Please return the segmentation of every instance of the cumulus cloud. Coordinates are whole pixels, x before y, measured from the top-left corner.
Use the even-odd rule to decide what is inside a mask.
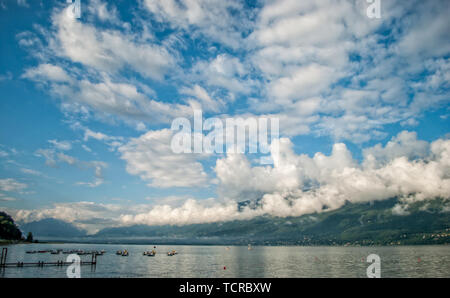
[[[383,148],[379,145],[367,150],[367,156],[363,164],[375,159],[377,166],[362,166],[355,161],[344,144],[335,144],[330,157],[317,152],[312,158],[305,155],[296,155],[292,150],[292,143],[287,139],[280,139],[280,154],[273,167],[252,167],[244,156],[228,156],[224,159],[217,161],[216,170],[223,194],[236,197],[261,198],[263,210],[270,214],[285,216],[295,216],[315,212],[320,212],[324,209],[335,209],[340,207],[346,202],[362,202],[387,199],[393,197],[412,197],[418,200],[440,197],[448,199],[450,194],[449,163],[450,141],[440,139],[430,144],[416,139],[414,133],[402,132]],[[408,146],[423,150],[412,153]],[[431,153],[424,149],[425,143],[431,147]],[[368,152],[383,152],[374,155]]]
[[[369,167],[374,167],[378,164],[383,165],[395,159],[395,158],[404,157],[410,160],[419,159],[425,159],[429,155],[430,145],[428,142],[417,139],[417,133],[415,132],[402,131],[398,135],[393,137],[384,147],[380,144],[378,144],[373,147],[363,149],[363,153],[365,160],[365,165]]]
[[[176,154],[172,152],[171,145],[171,140],[174,132],[169,129],[163,129],[158,131],[149,131],[137,138],[133,138],[126,144],[118,148],[122,158],[127,164],[126,169],[128,173],[139,176],[151,186],[160,187],[183,187],[204,186],[208,179],[201,163],[196,160],[196,154]]]
[[[215,169],[219,183],[221,198],[202,201],[187,199],[183,205],[172,206],[165,204],[153,207],[145,212],[120,215],[121,224],[128,225],[137,224],[158,225],[171,224],[178,225],[246,219],[265,214],[279,217],[296,216],[333,210],[341,207],[347,202],[357,203],[388,199],[394,197],[398,197],[405,202],[437,198],[450,199],[450,140],[439,139],[429,144],[430,150],[426,156],[397,156],[399,147],[392,144],[409,138],[409,142],[414,142],[420,147],[423,141],[417,140],[414,134],[402,132],[383,148],[391,159],[386,160],[384,154],[378,167],[366,167],[356,161],[343,143],[334,144],[332,153],[328,156],[319,152],[312,157],[302,154],[298,155],[294,153],[290,139],[280,138],[279,155],[273,156],[274,166],[253,166],[244,155],[232,154],[218,160]],[[246,207],[238,210],[237,200],[260,200],[255,208]],[[398,205],[392,212],[398,215],[406,215],[405,205]],[[381,149],[378,145],[373,148]]]

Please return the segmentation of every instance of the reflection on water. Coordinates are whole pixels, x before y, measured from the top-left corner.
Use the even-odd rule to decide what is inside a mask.
[[[272,277],[366,277],[366,270],[369,265],[365,260],[368,255],[374,253],[381,257],[381,277],[450,277],[450,246],[410,246],[388,247],[279,247],[255,246],[250,250],[245,246],[156,246],[157,255],[153,257],[142,256],[142,252],[153,249],[153,245],[64,244],[21,244],[8,246],[8,262],[28,262],[65,260],[68,255],[34,254],[25,254],[29,250],[59,249],[106,250],[105,255],[98,257],[98,263],[95,267],[81,266],[81,277],[244,277],[251,278]],[[66,267],[33,267],[29,268],[7,268],[0,271],[0,277],[66,277]],[[128,257],[118,256],[115,251],[126,249],[130,252]],[[180,253],[174,256],[167,256],[167,252],[173,249]],[[81,256],[82,260],[90,261],[91,256]]]

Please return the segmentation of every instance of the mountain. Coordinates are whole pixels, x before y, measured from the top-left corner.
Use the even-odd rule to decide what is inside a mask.
[[[13,240],[21,240],[22,236],[21,232],[16,225],[13,220],[12,217],[5,213],[0,211],[0,239]]]
[[[77,237],[82,237],[86,236],[86,232],[80,229],[69,223],[59,220],[52,218],[49,218],[41,220],[23,224],[20,225],[21,230],[26,234],[31,231],[33,235],[37,239],[42,238],[46,239],[53,238],[60,238],[67,239]]]
[[[25,233],[32,232],[35,238],[42,240],[49,240],[53,239],[82,242],[140,243],[145,244],[151,243],[166,244],[220,244],[229,245],[233,244],[298,245],[376,245],[409,244],[450,244],[450,214],[447,201],[440,199],[430,200],[408,204],[407,208],[398,213],[393,212],[393,208],[399,203],[398,199],[393,198],[388,200],[354,204],[348,203],[336,210],[293,217],[284,218],[269,216],[262,216],[247,220],[179,226],[166,225],[162,226],[155,226],[137,225],[124,227],[106,228],[93,235],[86,235],[86,232],[64,221],[53,219],[46,219],[21,225],[21,229]],[[241,202],[239,207],[248,206],[258,208],[259,201],[253,202]]]
[[[258,217],[251,220],[181,226],[152,226],[138,225],[127,227],[110,228],[104,229],[89,237],[90,241],[106,240],[113,242],[130,242],[143,243],[152,242],[156,243],[241,244],[270,244],[315,245],[337,245],[354,244],[375,245],[398,244],[437,244],[450,243],[450,212],[445,207],[446,201],[440,199],[418,202],[409,205],[402,215],[393,214],[393,208],[399,201],[394,198],[389,200],[355,204],[348,203],[340,209],[331,211],[294,217],[283,218],[267,216]]]

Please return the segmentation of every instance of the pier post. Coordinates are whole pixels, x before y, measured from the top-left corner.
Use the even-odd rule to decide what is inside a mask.
[[[0,267],[4,267],[6,263],[7,254],[7,250],[9,250],[5,247],[3,248],[2,249],[2,250],[0,262]]]

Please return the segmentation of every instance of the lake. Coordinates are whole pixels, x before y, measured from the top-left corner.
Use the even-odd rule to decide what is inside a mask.
[[[250,250],[245,246],[206,246],[156,245],[157,254],[153,257],[142,256],[142,252],[153,249],[153,245],[77,244],[18,244],[3,246],[8,248],[7,262],[29,262],[65,260],[66,254],[52,255],[48,253],[25,254],[29,250],[38,250],[57,249],[106,250],[105,255],[99,256],[95,268],[89,265],[81,266],[81,278],[119,277],[142,278],[171,277],[196,277],[200,278],[217,277],[261,278],[266,277],[282,278],[287,277],[366,277],[366,270],[370,264],[365,261],[369,254],[379,254],[381,261],[381,277],[450,277],[450,246],[403,246],[381,247],[328,247],[324,246],[314,247],[290,246],[255,246]],[[8,268],[0,269],[0,277],[66,277],[67,266],[62,267],[41,267]],[[130,252],[128,257],[115,255],[116,251],[126,249]],[[166,252],[173,249],[179,253],[174,256],[167,256]],[[89,254],[80,258],[88,262],[91,258]]]

